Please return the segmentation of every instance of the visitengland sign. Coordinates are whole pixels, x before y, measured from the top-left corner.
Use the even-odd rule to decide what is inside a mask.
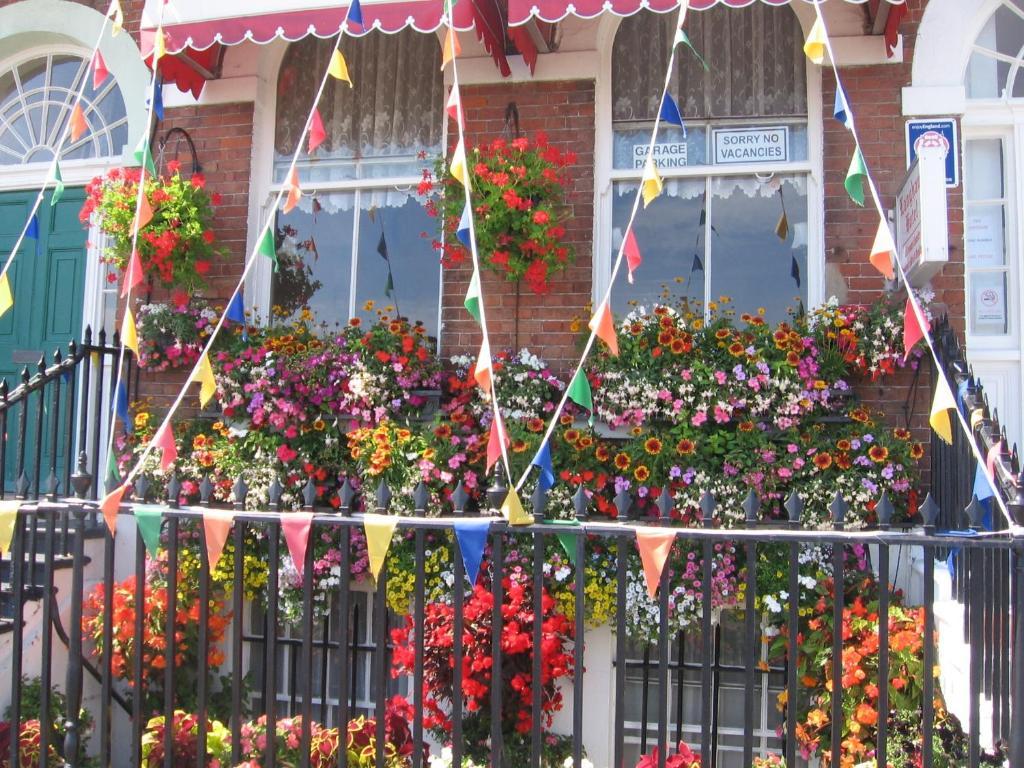
[[[713,155],[715,165],[761,163],[780,163],[788,161],[789,135],[789,128],[785,126],[772,127],[729,128],[713,130]]]
[[[956,121],[950,117],[940,119],[926,119],[907,120],[906,125],[906,151],[908,168],[913,164],[922,146],[942,147],[945,151],[944,166],[946,187],[955,187],[959,185],[959,149]]]

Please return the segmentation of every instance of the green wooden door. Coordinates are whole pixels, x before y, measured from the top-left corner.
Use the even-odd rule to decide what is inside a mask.
[[[40,242],[26,238],[8,273],[15,304],[13,309],[0,318],[0,377],[5,377],[11,391],[20,383],[21,372],[26,366],[33,375],[41,355],[45,355],[49,365],[57,348],[65,355],[68,343],[81,338],[86,260],[86,233],[77,216],[84,200],[84,189],[68,188],[56,206],[50,206],[48,192],[38,212],[40,227]],[[0,193],[0,258],[5,258],[11,251],[31,209],[36,196],[34,192]],[[48,475],[50,466],[50,396],[48,392],[44,406],[44,432],[41,473],[35,466],[35,439],[38,397],[31,398],[28,414],[28,428],[25,443],[25,471],[31,480]],[[6,439],[5,486],[10,489],[14,482],[19,450],[17,409],[12,409]],[[64,464],[64,439],[59,439],[58,446],[58,477]],[[67,403],[62,401],[59,435],[63,438]]]

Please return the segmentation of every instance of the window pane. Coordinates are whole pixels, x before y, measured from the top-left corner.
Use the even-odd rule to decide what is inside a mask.
[[[991,267],[1003,266],[1006,262],[1005,255],[1005,213],[1003,204],[985,205],[969,205],[966,211],[965,236],[965,249],[968,268]]]
[[[1024,46],[1024,18],[1018,13],[1003,5],[996,10],[991,21],[994,25],[995,41],[995,50],[1004,55],[1017,58],[1021,55],[1021,50]],[[989,43],[983,43],[979,40],[979,44],[984,44],[988,47],[992,47]]]
[[[979,52],[973,52],[970,58],[966,76],[966,88],[968,97],[977,99],[994,98],[1000,97],[1005,87],[1010,68],[1008,63],[997,60]]]
[[[985,139],[966,141],[965,172],[965,196],[968,201],[1002,199],[1004,195],[1004,183],[1002,143],[1000,139]]]
[[[704,180],[667,180],[662,194],[635,219],[634,232],[643,257],[643,265],[635,274],[635,283],[629,286],[623,273],[616,280],[612,295],[612,310],[621,316],[629,312],[636,303],[648,304],[670,297],[683,297],[702,305],[704,297],[704,196],[706,187]],[[625,231],[636,193],[636,183],[621,183],[616,185],[613,207],[614,247],[613,260]]]
[[[1007,294],[1006,273],[1001,272],[984,272],[971,274],[969,278],[970,290],[969,296],[970,308],[970,332],[979,335],[1000,335],[1008,332]]]
[[[731,307],[738,312],[754,312],[763,306],[768,323],[774,323],[788,318],[801,301],[806,307],[807,244],[805,236],[798,240],[795,233],[806,230],[807,201],[805,181],[801,178],[788,178],[765,183],[756,178],[713,179],[710,224],[711,257],[708,267],[711,278],[710,298],[731,297]],[[784,211],[788,222],[787,238],[783,240],[776,234]]]

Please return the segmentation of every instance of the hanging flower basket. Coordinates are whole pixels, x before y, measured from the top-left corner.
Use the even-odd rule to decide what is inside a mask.
[[[140,366],[153,373],[193,365],[198,359],[217,319],[217,313],[203,302],[183,305],[154,302],[140,305],[136,312],[140,347],[138,361]]]

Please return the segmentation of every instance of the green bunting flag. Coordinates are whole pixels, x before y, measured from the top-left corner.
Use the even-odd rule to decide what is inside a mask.
[[[481,292],[479,274],[475,268],[464,301],[464,305],[468,313],[479,323],[481,322],[480,304]]]
[[[846,190],[852,201],[863,208],[865,198],[863,185],[867,175],[867,171],[865,163],[859,144],[855,150],[844,184]]]
[[[64,193],[65,187],[63,182],[59,164],[55,162],[50,176],[47,181],[53,185],[53,190],[50,202],[51,207],[56,205],[59,201]]]
[[[567,532],[563,533],[556,533],[556,537],[573,566],[576,567],[576,534]],[[574,519],[569,519],[565,520],[550,520],[545,522],[561,526],[576,528],[580,526],[579,521]]]
[[[686,45],[697,58],[705,71],[709,71],[709,66],[705,60],[695,48],[684,30],[681,28],[677,30],[674,42],[674,46],[678,46],[680,44]]]
[[[112,450],[108,452],[108,458],[106,470],[105,480],[111,480],[115,483],[120,483],[120,476],[117,459],[115,452]],[[125,423],[125,431],[128,432],[128,425]]]
[[[593,403],[591,387],[587,378],[582,369],[578,369],[569,386],[568,395],[575,403],[591,412],[593,411]]]
[[[148,175],[152,177],[156,176],[156,169],[146,136],[143,136],[133,153],[135,161],[140,167],[144,167]]]
[[[152,558],[156,558],[159,548],[162,519],[162,508],[157,506],[135,506],[134,511],[134,517],[147,552]]]
[[[394,285],[393,276],[391,272],[389,271],[384,291],[384,295],[390,299],[394,299]]]
[[[268,228],[265,232],[259,244],[258,251],[259,254],[265,256],[271,260],[273,264],[273,270],[276,274],[279,268],[279,264],[273,231]]]

